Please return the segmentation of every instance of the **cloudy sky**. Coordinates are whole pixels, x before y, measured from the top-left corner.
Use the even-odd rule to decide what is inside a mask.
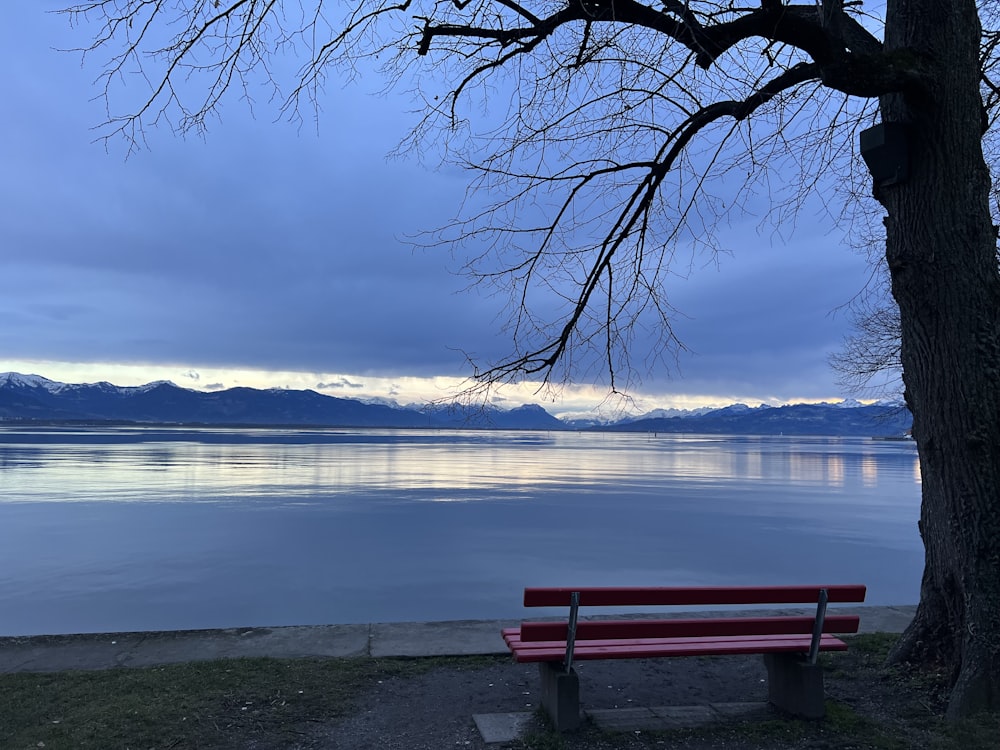
[[[406,239],[445,224],[456,212],[471,178],[455,168],[434,169],[413,159],[386,159],[414,121],[411,101],[402,95],[376,96],[383,83],[366,77],[352,85],[329,84],[318,129],[276,122],[273,110],[260,107],[253,117],[240,102],[230,102],[205,139],[177,137],[164,128],[150,132],[149,149],[127,156],[121,144],[95,144],[93,128],[104,119],[96,88],[97,62],[81,67],[79,55],[56,50],[87,44],[86,31],[71,29],[65,17],[44,13],[60,4],[47,2],[12,3],[0,28],[0,165],[0,370],[29,372],[68,382],[110,381],[124,386],[162,379],[199,390],[235,386],[311,388],[342,397],[394,397],[401,402],[446,397],[469,372],[463,351],[490,362],[510,352],[501,324],[502,301],[468,288],[458,259],[442,249],[416,249]],[[672,291],[672,302],[682,313],[675,330],[688,348],[675,367],[644,372],[634,391],[640,410],[713,404],[835,400],[844,397],[826,360],[848,330],[844,306],[868,278],[864,260],[844,246],[842,235],[806,221],[785,241],[751,224],[729,228],[722,237],[731,254],[700,262]],[[555,413],[588,409],[600,403],[605,389],[582,382],[542,399],[531,385],[499,393],[510,404],[538,400]]]

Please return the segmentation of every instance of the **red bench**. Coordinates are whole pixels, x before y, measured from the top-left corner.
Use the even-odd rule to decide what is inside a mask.
[[[867,588],[861,584],[819,586],[721,587],[525,588],[524,607],[570,607],[567,621],[523,622],[520,627],[502,629],[502,636],[518,662],[539,662],[542,683],[541,702],[559,731],[574,729],[580,724],[579,683],[573,663],[586,660],[712,655],[763,654],[767,666],[770,702],[784,711],[809,718],[820,718],[825,714],[822,670],[815,662],[820,651],[846,651],[847,645],[832,633],[857,633],[860,621],[859,615],[826,614],[827,603],[863,603]],[[816,604],[816,614],[803,616],[740,616],[740,612],[721,612],[716,616],[668,619],[604,619],[579,621],[579,609],[586,606],[633,607],[743,605],[797,605]]]

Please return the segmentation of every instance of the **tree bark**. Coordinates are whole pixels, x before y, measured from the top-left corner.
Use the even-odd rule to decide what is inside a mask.
[[[883,121],[908,123],[910,178],[902,184],[875,188],[876,196],[888,212],[886,254],[894,296],[900,308],[901,352],[906,401],[914,416],[913,434],[919,451],[922,480],[921,533],[925,547],[925,566],[917,615],[890,657],[893,661],[937,661],[952,667],[953,686],[947,714],[953,718],[1000,705],[1000,282],[996,234],[989,207],[990,176],[982,152],[982,105],[979,87],[980,27],[975,0],[889,0],[886,15],[886,51],[907,48],[927,58],[931,73],[924,91],[884,97],[881,102]]]

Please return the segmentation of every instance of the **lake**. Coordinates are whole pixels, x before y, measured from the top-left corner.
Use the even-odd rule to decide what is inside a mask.
[[[730,437],[607,433],[381,430],[287,430],[131,428],[22,428],[0,427],[0,635],[521,617],[520,594],[525,585],[632,585],[866,583],[871,605],[916,603],[924,554],[917,530],[921,477],[914,443],[853,438]]]

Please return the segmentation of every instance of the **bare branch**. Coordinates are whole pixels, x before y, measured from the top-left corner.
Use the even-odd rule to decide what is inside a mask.
[[[507,297],[515,355],[478,373],[483,378],[513,379],[527,375],[554,381],[575,347],[594,350],[614,388],[628,367],[626,348],[637,326],[662,331],[656,353],[680,350],[665,289],[701,251],[725,252],[713,228],[728,217],[758,214],[763,199],[775,233],[792,226],[808,195],[833,168],[849,175],[855,156],[837,130],[853,133],[868,112],[863,101],[888,92],[920,89],[926,63],[908,52],[886,54],[858,2],[710,2],[703,0],[561,0],[557,3],[517,0],[376,0],[347,6],[337,18],[323,1],[294,3],[273,0],[88,0],[65,11],[75,23],[95,25],[94,41],[79,52],[108,54],[99,80],[108,113],[101,138],[123,137],[131,150],[145,145],[146,128],[162,123],[183,132],[203,133],[229,91],[253,104],[261,89],[289,119],[299,119],[303,103],[318,108],[331,69],[356,78],[367,61],[377,61],[390,82],[411,86],[425,109],[400,150],[457,162],[480,176],[469,192],[469,211],[429,240],[462,249],[472,281]],[[996,71],[998,24],[985,10],[982,61],[984,106],[991,124],[1000,101]],[[134,107],[115,110],[120,82],[137,74],[149,82],[149,91]],[[770,174],[788,167],[797,171],[802,189],[785,190]],[[474,101],[493,109],[478,132],[468,111]],[[557,312],[538,313],[532,303],[541,292],[558,301]],[[289,75],[275,57],[288,51],[303,62]]]
[[[529,351],[519,357],[476,373],[475,379],[482,382],[509,381],[521,375],[544,375],[543,382],[549,383],[555,366],[565,354],[584,314],[589,309],[592,297],[602,282],[606,280],[608,289],[612,286],[613,260],[623,245],[637,232],[639,244],[644,243],[648,229],[649,213],[664,178],[690,141],[708,125],[724,117],[740,121],[782,92],[817,77],[817,66],[803,63],[780,74],[743,101],[718,102],[695,112],[669,134],[655,160],[648,165],[630,164],[627,169],[643,168],[645,172],[609,229],[593,261],[558,335],[539,348]],[[592,181],[609,172],[621,172],[623,167],[617,165],[607,169],[592,169],[578,179],[556,218],[553,227],[561,225],[562,215],[568,212],[576,195]],[[528,266],[529,279],[553,234],[550,228],[538,252],[534,254]],[[607,342],[612,341],[617,315],[605,317],[604,334]],[[609,360],[608,370],[613,385],[615,369]],[[669,325],[665,329],[668,334],[672,330]],[[641,278],[641,272],[631,278]]]

